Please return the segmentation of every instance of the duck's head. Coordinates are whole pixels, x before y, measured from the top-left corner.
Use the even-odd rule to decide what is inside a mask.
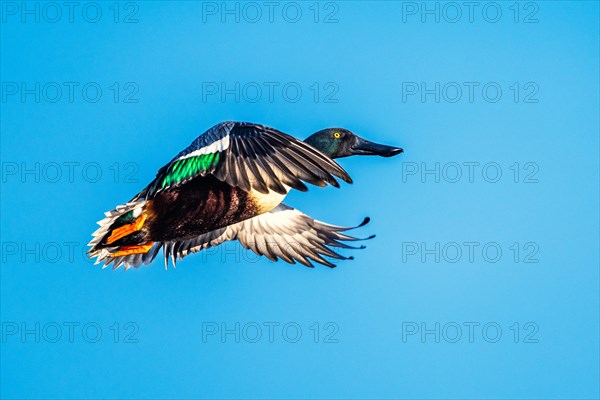
[[[304,142],[314,147],[331,158],[340,158],[355,155],[376,155],[384,157],[389,157],[394,156],[403,152],[402,148],[395,147],[374,143],[366,140],[358,136],[349,130],[342,128],[328,128],[319,131],[307,138]]]

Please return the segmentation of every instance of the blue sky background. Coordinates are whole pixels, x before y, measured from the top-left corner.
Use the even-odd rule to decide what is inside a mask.
[[[253,23],[255,10],[239,2],[239,16],[222,14],[222,2],[124,2],[96,2],[102,14],[96,24],[93,6],[75,8],[72,22],[64,5],[60,17],[40,2],[39,16],[22,13],[21,2],[3,2],[1,31],[2,135],[1,398],[598,398],[599,98],[598,2],[497,3],[501,13],[496,23],[495,8],[479,2],[470,22],[468,9],[461,5],[458,21],[452,5],[438,3],[440,18],[423,13],[421,2],[380,2],[298,3],[302,14],[296,23],[294,4],[280,2],[269,22],[268,8],[260,1],[261,18]],[[125,273],[99,269],[81,255],[103,212],[135,195],[170,158],[210,126],[227,119],[260,122],[302,138],[324,127],[343,126],[371,140],[404,147],[406,154],[390,159],[358,157],[340,160],[356,183],[290,195],[286,203],[326,222],[351,226],[369,215],[373,221],[356,234],[378,236],[334,270],[273,263],[231,245],[183,259],[176,270],[165,271],[159,258],[149,267]],[[439,82],[439,103],[431,93],[421,98],[420,85],[433,90]],[[234,90],[237,81],[241,90],[222,99],[221,83]],[[440,177],[421,172],[439,166]],[[271,100],[265,82],[276,87]],[[472,242],[475,250],[470,261],[467,244]],[[475,87],[471,101],[465,82]],[[276,324],[270,341],[268,323]],[[294,87],[303,91],[295,103]],[[103,94],[93,103],[97,86]],[[257,325],[263,335],[255,341]]]

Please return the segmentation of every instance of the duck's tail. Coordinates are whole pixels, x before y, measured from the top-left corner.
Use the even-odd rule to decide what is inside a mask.
[[[87,255],[91,258],[97,257],[95,264],[103,263],[103,269],[113,262],[113,269],[117,269],[120,265],[124,265],[126,270],[132,267],[138,268],[141,264],[149,264],[155,257],[162,244],[151,241],[148,234],[147,223],[148,215],[146,209],[147,200],[139,200],[117,206],[116,209],[105,213],[106,217],[97,223],[101,226],[93,234],[93,238],[89,244],[90,248]]]

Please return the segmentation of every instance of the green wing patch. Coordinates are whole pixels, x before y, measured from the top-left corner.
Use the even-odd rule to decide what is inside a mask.
[[[218,163],[220,157],[220,153],[210,153],[175,161],[162,181],[161,188],[164,188],[176,184],[207,170]]]
[[[130,211],[118,217],[115,221],[117,226],[120,226],[133,222],[136,218],[133,217],[133,210]]]

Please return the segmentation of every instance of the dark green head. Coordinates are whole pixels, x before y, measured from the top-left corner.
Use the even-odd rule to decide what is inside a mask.
[[[376,155],[384,157],[390,157],[402,153],[404,149],[374,143],[361,138],[350,131],[342,128],[329,128],[317,132],[307,138],[304,142],[314,147],[331,158],[340,158],[355,155]]]

